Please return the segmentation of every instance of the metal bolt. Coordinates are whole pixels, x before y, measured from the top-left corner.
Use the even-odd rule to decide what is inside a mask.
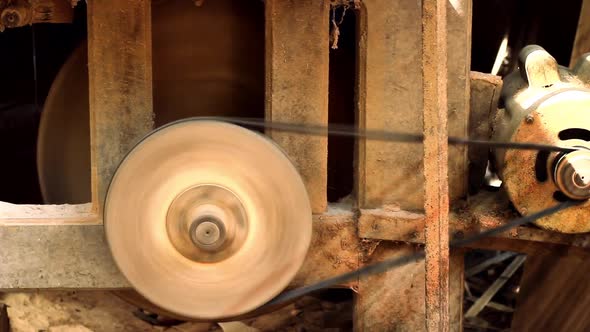
[[[529,116],[528,114],[525,118],[525,122],[529,124],[532,124],[534,122],[534,118],[533,116],[529,114]]]
[[[218,226],[213,222],[208,221],[204,221],[199,224],[195,229],[195,238],[198,243],[204,245],[209,245],[213,244],[218,241],[221,235],[221,232]]]

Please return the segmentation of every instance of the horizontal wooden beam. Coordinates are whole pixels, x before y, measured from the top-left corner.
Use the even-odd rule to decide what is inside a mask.
[[[71,224],[49,225],[10,225],[0,223],[0,242],[2,246],[0,252],[0,290],[23,289],[114,289],[129,288],[129,284],[119,271],[114,262],[105,239],[103,225],[75,225]],[[313,235],[307,258],[298,274],[290,286],[295,287],[306,285],[330,277],[357,269],[359,262],[359,242],[354,214],[348,209],[344,210],[329,208],[325,214],[314,216]],[[353,287],[354,283],[339,285],[342,287]]]
[[[62,205],[27,205],[13,204],[4,202],[0,202],[0,226],[9,225],[15,226],[18,225],[75,225],[73,224],[87,225],[100,224],[101,222],[97,215],[92,212],[92,203],[71,205],[66,204]]]
[[[451,238],[458,238],[481,232],[500,226],[513,219],[519,217],[514,211],[510,209],[508,199],[497,193],[482,193],[470,199],[470,203],[460,211],[456,211],[450,214],[449,234]],[[413,243],[424,243],[424,218],[422,214],[403,211],[385,211],[381,209],[372,209],[368,210],[360,210],[358,227],[359,231],[359,237],[380,240],[402,241]],[[573,246],[581,248],[590,248],[590,234],[565,234],[543,230],[533,225],[529,225],[516,228],[510,231],[496,236],[495,238],[508,240],[504,250],[509,250],[512,242],[516,252],[520,246],[515,242],[524,241],[535,242],[541,245],[550,244]],[[469,246],[475,248],[488,246],[482,242]]]

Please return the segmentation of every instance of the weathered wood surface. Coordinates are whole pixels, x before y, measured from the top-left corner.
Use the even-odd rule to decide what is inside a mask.
[[[329,11],[329,2],[310,0],[299,1],[269,0],[266,4],[266,71],[267,75],[266,90],[266,119],[274,121],[308,124],[328,125],[328,111]],[[327,206],[326,190],[327,182],[327,138],[302,134],[270,132],[271,137],[281,146],[296,166],[304,181],[310,197],[313,213],[323,213]]]
[[[104,225],[63,225],[59,226],[37,225],[15,226],[5,225],[0,227],[0,289],[118,289],[130,287],[114,263],[104,236]],[[307,259],[289,287],[300,287],[326,278],[357,269],[359,264],[359,241],[356,231],[356,223],[352,211],[329,208],[327,214],[314,216],[313,233]],[[356,282],[350,282],[339,287],[356,287]]]
[[[407,1],[367,0],[362,2],[366,10],[360,15],[359,66],[359,97],[358,123],[361,128],[409,132],[422,132],[422,76],[421,63],[422,45],[421,8],[419,2]],[[422,146],[417,144],[402,144],[365,140],[358,140],[358,180],[356,184],[359,198],[359,205],[363,208],[378,208],[387,204],[398,204],[403,210],[423,210]]]
[[[23,205],[0,202],[0,226],[11,225],[49,225],[78,224],[95,224],[100,223],[99,219],[92,211],[92,207],[90,203],[86,204],[68,205]]]
[[[498,193],[483,192],[471,197],[469,202],[460,210],[451,212],[450,216],[449,237],[464,237],[500,226],[519,216],[510,206],[508,198]],[[425,222],[422,214],[407,212],[402,210],[396,211],[391,211],[380,209],[361,209],[358,218],[359,237],[380,240],[402,241],[413,243],[425,243],[424,231]],[[590,248],[590,234],[564,234],[546,231],[533,225],[525,225],[495,236],[489,240],[483,240],[469,246],[473,248],[490,248],[494,241],[504,240],[497,243],[499,250],[512,250],[519,251],[523,246],[520,242],[530,242],[533,246],[540,247],[544,245],[553,244],[567,245],[579,248]]]
[[[449,330],[455,332],[463,332],[463,305],[464,285],[465,277],[464,273],[465,263],[464,255],[467,250],[465,249],[451,249],[450,256],[450,270],[449,287],[450,291],[449,302],[449,314],[450,326]]]
[[[2,246],[0,253],[0,289],[8,290],[15,289],[32,289],[51,288],[55,289],[78,288],[84,289],[97,288],[107,289],[112,288],[130,287],[114,263],[104,237],[104,230],[102,225],[73,225],[51,226],[28,226],[0,226],[0,242]]]
[[[565,248],[538,255],[529,255],[525,264],[516,306],[511,328],[514,331],[530,331],[581,332],[590,330],[590,316],[587,309],[590,304],[590,285],[588,281],[590,252],[578,252],[573,254]]]
[[[296,277],[292,280],[291,286],[301,286],[310,284],[348,272],[353,271],[359,268],[359,254],[360,248],[359,241],[354,213],[350,210],[342,210],[338,208],[329,207],[327,214],[314,216],[313,230],[310,248],[303,264]],[[358,282],[354,281],[342,286],[351,287],[356,287]]]
[[[360,15],[359,92],[359,125],[363,128],[380,129],[414,133],[423,131],[422,101],[423,97],[421,19],[420,2],[405,1],[395,2],[379,0],[362,1],[364,8]],[[377,208],[384,204],[399,204],[404,210],[422,210],[424,181],[422,163],[423,152],[421,146],[413,144],[401,144],[360,140],[359,147],[357,191],[361,205],[367,208]],[[471,43],[471,1],[454,1],[447,4],[448,32],[447,44],[449,57],[448,74],[448,133],[452,136],[466,137],[468,132],[469,100],[469,79]],[[463,147],[450,147],[449,152],[449,169],[450,197],[452,201],[464,196],[467,188],[467,150]]]
[[[354,305],[354,323],[355,331],[363,332],[376,331],[423,331],[426,325],[424,300],[425,286],[425,272],[424,259],[383,273],[362,278],[359,283]],[[375,243],[376,247],[368,247],[372,252],[365,253],[366,260],[362,264],[369,264],[383,260],[412,254],[422,249],[415,246],[384,241],[380,243]]]
[[[424,197],[425,225],[426,309],[426,331],[449,331],[449,239],[448,235],[449,221],[448,137],[447,130],[448,115],[447,94],[447,4],[447,0],[424,0],[422,4],[423,47],[422,52],[423,88],[424,153],[423,168],[425,183]]]
[[[470,95],[471,43],[472,7],[472,0],[456,0],[447,2],[446,11],[446,27],[447,37],[446,41],[448,57],[447,66],[447,106],[448,116],[447,127],[449,136],[465,137],[469,135]],[[467,156],[468,150],[466,146],[453,145],[448,147],[448,161],[449,197],[452,202],[466,196],[468,184],[468,165]]]
[[[497,111],[498,103],[503,84],[501,77],[494,75],[477,72],[470,72],[470,103],[469,126],[469,137],[473,139],[485,140],[489,140],[492,132],[491,123]],[[489,156],[489,150],[478,147],[473,147],[468,149],[469,169],[469,190],[472,194],[477,192],[483,184]]]
[[[407,132],[422,132],[422,75],[421,62],[422,46],[421,7],[419,2],[375,0],[367,0],[362,3],[364,7],[359,16],[359,49],[358,126],[364,129],[378,129]],[[358,206],[362,209],[379,209],[386,205],[409,211],[423,209],[423,187],[422,146],[418,144],[400,144],[367,140],[358,140],[356,191],[358,196]],[[424,262],[422,261],[405,267],[359,280],[358,291],[354,307],[354,331],[419,331],[425,329],[425,296],[424,285],[425,277]],[[385,243],[381,244],[370,242],[364,244],[369,252],[362,255],[367,258],[364,264],[406,254],[416,250],[413,245]]]
[[[88,54],[90,125],[91,129],[91,175],[92,201],[96,212],[101,213],[101,208],[108,186],[117,167],[127,152],[146,134],[153,128],[152,91],[151,0],[103,0],[88,2]]]

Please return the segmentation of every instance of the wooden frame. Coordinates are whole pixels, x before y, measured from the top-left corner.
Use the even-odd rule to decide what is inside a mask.
[[[427,261],[413,263],[396,270],[343,285],[356,291],[354,319],[357,331],[381,330],[394,324],[401,329],[438,331],[461,330],[463,251],[449,251],[447,234],[460,236],[504,223],[508,219],[489,212],[509,209],[507,205],[483,195],[473,199],[466,213],[448,212],[449,203],[466,194],[467,152],[465,148],[447,148],[447,135],[466,136],[469,116],[469,82],[471,1],[425,0],[421,2],[366,0],[361,3],[359,72],[358,121],[360,127],[424,131],[426,139],[424,149],[418,145],[392,146],[386,143],[362,141],[358,146],[356,190],[359,198],[353,207],[331,206],[326,199],[327,138],[299,136],[291,140],[283,133],[269,133],[293,159],[307,184],[314,214],[314,233],[307,260],[290,286],[296,287],[356,269],[362,265],[416,251],[421,243],[426,245]],[[88,13],[92,172],[92,204],[54,206],[0,205],[0,290],[50,288],[113,289],[130,287],[113,262],[103,235],[101,207],[108,184],[118,163],[135,143],[153,128],[151,65],[151,8],[148,0],[105,0],[89,2]],[[293,1],[266,0],[267,101],[266,118],[271,119],[327,125],[328,87],[329,1]],[[560,235],[522,227],[500,237],[498,242],[482,241],[477,247],[528,250],[545,242],[587,247],[590,235]],[[384,178],[418,188],[410,197],[402,195]],[[517,246],[520,240],[527,240],[526,248]],[[291,61],[282,61],[286,53]]]

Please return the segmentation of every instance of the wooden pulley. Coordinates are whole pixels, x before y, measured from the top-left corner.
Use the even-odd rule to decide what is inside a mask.
[[[241,127],[226,123],[207,120],[188,119],[160,128],[141,141],[125,158],[114,175],[106,197],[104,215],[106,237],[115,262],[133,287],[150,302],[165,310],[190,319],[213,320],[242,315],[266,303],[285,289],[302,265],[310,243],[312,230],[311,208],[305,187],[297,171],[287,157],[270,139]]]

